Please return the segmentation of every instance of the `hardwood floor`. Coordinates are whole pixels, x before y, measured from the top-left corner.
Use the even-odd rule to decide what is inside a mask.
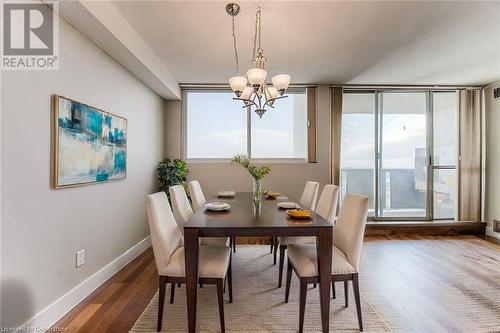
[[[500,324],[500,300],[491,300],[491,295],[469,286],[483,283],[500,289],[500,246],[474,236],[448,236],[442,237],[420,236],[396,237],[366,236],[362,257],[361,282],[364,287],[361,291],[374,307],[390,320],[390,325],[394,330],[435,332],[452,331],[468,331],[467,321],[458,315],[465,305],[449,303],[446,307],[441,307],[436,301],[447,297],[448,287],[461,288],[472,302],[484,304],[484,311],[493,313]],[[114,276],[54,325],[57,329],[66,328],[66,332],[128,332],[158,289],[158,280],[152,250],[148,249]],[[271,255],[268,263],[272,263]]]

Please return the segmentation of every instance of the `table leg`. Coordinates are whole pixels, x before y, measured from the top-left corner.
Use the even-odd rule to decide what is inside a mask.
[[[194,333],[196,329],[197,295],[198,271],[198,262],[199,240],[199,229],[184,229],[184,239],[185,261],[186,283],[187,304],[188,312],[188,328],[190,333]]]
[[[317,239],[317,254],[318,262],[319,284],[320,306],[321,310],[322,332],[329,332],[330,304],[331,271],[332,257],[332,228],[319,228],[319,231]]]

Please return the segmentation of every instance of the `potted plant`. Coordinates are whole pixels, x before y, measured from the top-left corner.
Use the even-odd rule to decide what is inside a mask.
[[[266,166],[258,167],[251,163],[250,159],[245,155],[236,155],[232,158],[231,163],[238,164],[246,168],[251,175],[253,179],[253,197],[254,201],[260,201],[262,194],[262,179],[272,170]]]
[[[175,185],[179,184],[183,186],[187,191],[187,176],[189,171],[185,162],[179,159],[168,159],[168,158],[161,161],[158,166],[157,170],[158,176],[158,180],[160,185],[160,189],[165,192],[170,201],[169,187]]]

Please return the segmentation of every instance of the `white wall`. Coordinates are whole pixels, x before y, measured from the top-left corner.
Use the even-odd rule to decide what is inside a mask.
[[[163,100],[97,47],[64,21],[60,21],[60,69],[56,71],[19,71],[2,73],[1,134],[1,202],[2,296],[1,326],[16,326],[21,324],[127,250],[148,236],[145,208],[145,195],[156,190],[155,171],[157,163],[164,155],[164,131]],[[128,118],[128,143],[127,178],[121,181],[60,190],[50,189],[51,99],[52,94],[62,95]],[[86,264],[79,269],[75,269],[75,251],[86,248]]]
[[[329,85],[318,86],[317,142],[317,163],[265,163],[273,169],[263,182],[263,189],[278,191],[289,195],[298,201],[307,180],[314,180],[320,182],[321,187],[328,183],[330,178],[329,168],[330,150],[330,95]],[[221,190],[252,191],[252,183],[251,176],[241,167],[227,163],[197,162],[188,164],[189,170],[189,179],[195,179],[200,181],[206,196],[210,196]],[[167,157],[174,158],[180,158],[181,116],[181,102],[168,101],[166,109],[166,116],[168,120],[166,124],[167,141],[166,150]]]
[[[492,219],[500,220],[500,133],[500,99],[493,100],[493,88],[500,88],[500,80],[491,84],[485,89],[486,125],[486,212],[486,218],[488,223],[487,232],[489,235],[500,238],[500,233],[493,232],[492,227]]]

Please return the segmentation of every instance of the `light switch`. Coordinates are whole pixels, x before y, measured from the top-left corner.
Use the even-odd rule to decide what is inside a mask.
[[[85,264],[85,249],[83,249],[76,252],[76,268],[78,268]]]

